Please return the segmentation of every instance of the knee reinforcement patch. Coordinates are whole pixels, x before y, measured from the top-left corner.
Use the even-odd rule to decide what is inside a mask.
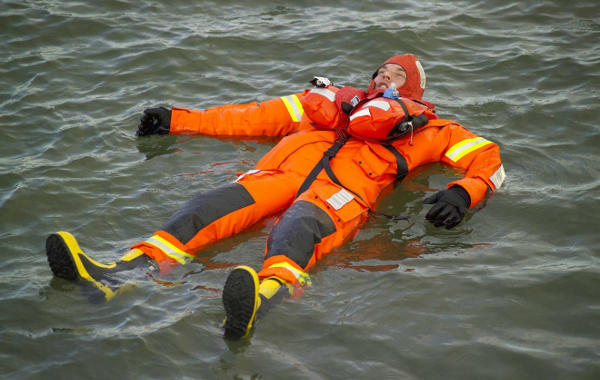
[[[305,268],[308,264],[314,252],[314,246],[320,243],[323,238],[332,234],[336,231],[335,225],[327,213],[312,203],[304,201],[298,201],[291,206],[281,217],[278,222],[273,228],[267,242],[267,252],[265,260],[271,257],[279,255],[284,255],[292,260],[301,267]]]

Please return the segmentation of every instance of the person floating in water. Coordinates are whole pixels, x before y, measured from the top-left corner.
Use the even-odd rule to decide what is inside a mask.
[[[133,245],[127,253],[115,262],[103,265],[82,252],[75,238],[69,232],[57,232],[47,237],[46,252],[51,270],[56,277],[89,284],[107,300],[119,292],[119,286],[110,276],[147,266],[164,273],[174,266],[186,264],[206,245],[236,234],[269,215],[285,209],[268,235],[262,268],[258,272],[247,266],[239,266],[228,274],[223,291],[225,315],[225,335],[234,338],[243,336],[270,310],[310,282],[309,270],[322,256],[343,243],[364,224],[369,214],[382,215],[374,210],[378,196],[385,187],[403,180],[409,171],[427,163],[440,162],[465,171],[464,177],[448,184],[447,188],[425,199],[423,203],[432,205],[425,218],[437,227],[453,228],[463,221],[466,210],[482,203],[502,185],[505,176],[498,145],[470,132],[457,122],[439,118],[433,104],[422,99],[426,83],[426,76],[420,61],[412,54],[389,57],[372,75],[367,91],[349,87],[336,88],[327,78],[317,77],[311,81],[315,88],[258,104],[226,105],[201,111],[175,107],[169,109],[161,107],[144,110],[137,136],[199,134],[219,136],[282,136],[281,141],[257,163],[256,168],[239,176],[233,183],[196,195],[186,203],[149,238]]]

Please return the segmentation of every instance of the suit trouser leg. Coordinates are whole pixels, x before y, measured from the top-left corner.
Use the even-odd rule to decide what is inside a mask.
[[[227,315],[226,329],[245,332],[274,308],[285,298],[302,296],[303,291],[298,287],[310,284],[310,279],[306,271],[325,254],[335,247],[339,246],[363,224],[368,214],[368,208],[359,203],[352,194],[327,181],[317,180],[283,213],[269,234],[263,267],[257,276],[253,270],[240,266],[230,273],[226,282],[223,294],[223,301]]]
[[[139,249],[157,262],[171,265],[184,264],[194,257],[194,253],[206,245],[238,233],[247,227],[259,221],[266,216],[285,208],[292,203],[297,190],[305,179],[298,174],[275,171],[260,171],[241,176],[237,182],[197,195],[184,204],[152,237],[131,247]]]
[[[328,182],[322,181],[315,181],[309,190],[296,199],[292,205],[285,211],[271,231],[267,243],[264,265],[262,269],[258,274],[259,278],[276,276],[289,282],[303,285],[308,277],[306,271],[324,255],[334,248],[340,245],[356,232],[366,220],[368,213],[368,209],[348,192]]]

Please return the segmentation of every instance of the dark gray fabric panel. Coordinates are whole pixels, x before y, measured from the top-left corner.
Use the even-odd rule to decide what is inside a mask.
[[[179,240],[182,244],[187,244],[199,231],[220,218],[228,214],[246,207],[255,203],[255,201],[251,194],[240,184],[234,183],[198,195],[186,202],[160,229],[167,232]]]
[[[314,252],[314,245],[320,243],[323,238],[332,234],[336,231],[335,225],[327,213],[312,203],[304,201],[298,201],[293,204],[280,218],[278,222],[273,228],[269,236],[267,243],[267,252],[265,260],[271,257],[279,255],[283,255],[291,259],[301,267],[305,269]]]

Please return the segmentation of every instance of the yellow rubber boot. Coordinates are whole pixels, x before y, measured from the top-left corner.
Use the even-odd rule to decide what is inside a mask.
[[[272,276],[262,280],[259,286],[259,305],[256,319],[258,320],[265,316],[267,312],[268,312],[274,308],[282,302],[283,298],[289,298],[293,296],[294,292],[294,287],[286,281],[276,276]]]
[[[61,231],[49,236],[46,241],[46,252],[50,268],[55,276],[61,278],[86,284],[99,291],[89,298],[93,301],[102,300],[110,300],[117,294],[132,285],[110,278],[106,275],[134,269],[143,263],[147,263],[150,259],[139,250],[131,250],[122,260],[105,264],[99,263],[88,256],[83,252],[74,236],[67,232]]]

